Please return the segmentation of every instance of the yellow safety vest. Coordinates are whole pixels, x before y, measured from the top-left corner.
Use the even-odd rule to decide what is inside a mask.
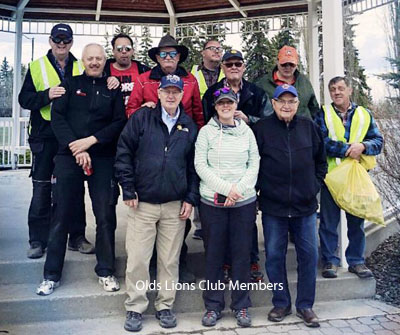
[[[342,121],[335,111],[332,105],[324,105],[323,107],[325,123],[327,127],[328,131],[328,135],[331,140],[347,143],[361,143],[365,137],[368,131],[371,121],[371,117],[367,110],[363,106],[358,106],[355,111],[352,120],[350,130],[350,134],[349,141],[346,140],[344,136],[345,134],[345,128]],[[327,156],[328,168],[328,172],[329,172],[336,167],[341,163],[341,159],[337,157],[331,157]]]
[[[191,72],[196,78],[199,85],[200,95],[202,99],[203,97],[203,96],[207,90],[208,89],[204,76],[202,72],[199,68],[201,66],[197,65],[193,65]],[[218,82],[224,78],[225,77],[223,72],[220,68],[220,71],[219,76],[217,82]]]
[[[35,88],[37,92],[46,90],[47,89],[58,85],[61,83],[60,79],[56,70],[51,63],[47,56],[44,56],[30,63],[30,71],[31,75]],[[72,75],[77,76],[83,73],[84,69],[83,63],[79,60],[73,62],[73,68]],[[50,122],[51,116],[51,104],[50,104],[39,109],[43,119]]]

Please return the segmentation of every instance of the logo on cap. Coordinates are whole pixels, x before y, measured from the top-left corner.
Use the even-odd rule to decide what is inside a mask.
[[[289,85],[285,83],[286,84],[282,84],[281,86],[283,89],[287,89],[291,86]]]
[[[176,75],[167,75],[166,79],[173,83],[176,83],[180,81],[180,77]]]

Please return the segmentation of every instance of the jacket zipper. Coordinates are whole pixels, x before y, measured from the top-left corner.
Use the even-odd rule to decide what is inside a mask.
[[[289,208],[288,217],[291,218],[291,207],[292,189],[292,159],[291,152],[290,139],[290,135],[289,122],[287,125],[288,139],[288,143],[289,161]]]

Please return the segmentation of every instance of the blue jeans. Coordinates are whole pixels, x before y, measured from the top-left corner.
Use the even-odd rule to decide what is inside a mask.
[[[272,302],[274,307],[283,308],[291,306],[291,298],[288,286],[286,264],[286,257],[288,242],[288,236],[289,226],[294,235],[298,266],[297,271],[298,275],[296,307],[301,309],[308,308],[312,308],[315,298],[318,252],[317,244],[316,215],[315,213],[310,216],[291,218],[271,216],[263,213],[262,220],[264,235],[266,258],[266,270],[270,283],[277,285],[281,284],[282,289],[278,286],[273,290],[273,297]]]
[[[319,233],[321,249],[321,256],[323,264],[330,263],[338,266],[340,263],[340,259],[337,255],[338,241],[338,235],[337,230],[340,220],[340,209],[334,201],[329,191],[325,185],[321,189],[321,198],[320,221]],[[346,213],[347,223],[347,235],[349,240],[349,244],[346,250],[345,254],[347,262],[351,266],[365,263],[364,255],[365,249],[364,219]]]

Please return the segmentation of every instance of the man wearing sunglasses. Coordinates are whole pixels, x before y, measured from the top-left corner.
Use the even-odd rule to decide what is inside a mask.
[[[299,58],[296,49],[293,47],[285,45],[278,52],[277,64],[271,73],[266,74],[256,81],[256,85],[264,89],[269,96],[272,97],[276,87],[285,83],[294,86],[298,92],[300,104],[298,108],[297,114],[305,116],[313,119],[319,111],[319,105],[312,86],[307,77],[298,71]]]
[[[151,69],[149,67],[133,59],[134,53],[133,42],[130,36],[121,32],[120,34],[114,36],[111,42],[114,58],[108,59],[105,67],[105,71],[107,75],[116,77],[121,84],[121,90],[126,107],[127,104],[134,85],[134,80],[141,74]]]
[[[151,70],[142,74],[136,79],[133,90],[129,99],[127,107],[127,115],[128,117],[141,107],[145,106],[154,108],[158,100],[157,91],[161,78],[166,75],[170,74],[174,74],[182,78],[184,85],[184,94],[182,99],[182,103],[185,111],[195,122],[200,129],[204,124],[204,120],[198,84],[195,77],[184,69],[180,64],[185,61],[188,55],[188,51],[187,47],[178,44],[176,40],[168,34],[161,38],[158,46],[151,48],[148,52],[149,57],[158,64]]]
[[[32,165],[31,174],[33,186],[33,193],[28,215],[29,237],[30,248],[27,253],[28,258],[38,258],[42,257],[47,246],[49,233],[51,204],[51,178],[54,166],[53,160],[57,152],[58,144],[50,125],[50,110],[53,99],[60,97],[65,93],[65,89],[59,85],[64,79],[80,75],[84,69],[82,63],[75,58],[70,51],[73,44],[73,33],[71,27],[66,24],[57,24],[52,28],[49,43],[51,48],[46,55],[30,63],[19,97],[19,103],[23,108],[31,110],[30,117],[29,142],[32,154]],[[79,219],[75,222],[71,222],[71,226],[68,248],[83,253],[94,253],[94,247],[85,239],[85,214],[84,203],[79,209]]]
[[[205,93],[208,88],[224,78],[224,74],[220,67],[223,51],[221,44],[216,40],[208,40],[204,45],[203,49],[201,53],[202,57],[202,61],[201,65],[193,65],[191,73],[195,76],[198,82],[200,91],[201,99]]]
[[[203,98],[203,108],[206,123],[215,115],[216,111],[214,105],[214,98],[213,93],[218,90],[224,87],[229,87],[235,92],[238,98],[237,110],[235,112],[234,117],[242,120],[251,126],[261,119],[273,113],[272,108],[268,95],[260,88],[254,84],[249,82],[243,78],[245,67],[243,56],[240,51],[233,49],[223,55],[221,67],[225,75],[225,78],[212,86],[207,90]],[[254,223],[252,248],[251,253],[251,280],[254,282],[262,281],[264,276],[260,269],[258,262],[259,261],[258,252],[258,236],[257,227]],[[228,256],[226,267],[225,280],[229,280],[228,270],[230,261]]]

